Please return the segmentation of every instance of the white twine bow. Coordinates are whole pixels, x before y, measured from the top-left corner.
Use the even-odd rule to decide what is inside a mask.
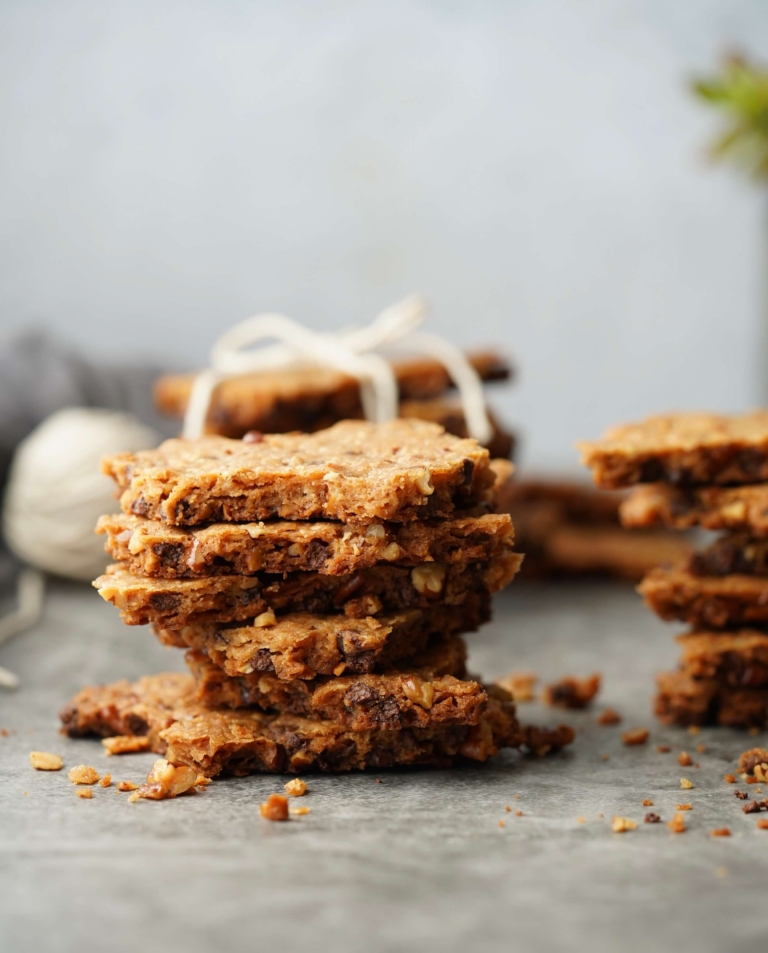
[[[194,438],[202,436],[215,387],[228,378],[267,370],[329,366],[359,380],[363,413],[367,419],[380,422],[398,417],[399,395],[397,381],[391,363],[375,351],[384,346],[406,347],[428,355],[441,363],[458,389],[469,434],[481,443],[488,443],[493,433],[487,413],[481,379],[460,349],[439,336],[415,330],[426,317],[427,307],[423,297],[411,295],[385,309],[366,327],[331,333],[316,332],[281,314],[265,313],[247,319],[224,334],[215,344],[211,354],[211,366],[195,378],[184,420],[183,437]],[[279,343],[248,350],[266,339],[276,339]]]

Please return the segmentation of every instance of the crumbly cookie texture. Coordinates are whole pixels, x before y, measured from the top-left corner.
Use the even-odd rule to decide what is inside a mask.
[[[657,568],[648,573],[638,588],[651,609],[664,620],[680,620],[701,628],[733,628],[768,623],[768,579],[751,575],[696,576],[684,568]]]
[[[359,384],[356,379],[331,368],[318,366],[289,370],[268,370],[223,381],[214,391],[205,432],[237,438],[252,430],[268,433],[299,431],[316,431],[343,419],[363,418]],[[401,398],[420,400],[435,398],[451,387],[451,380],[444,366],[431,358],[411,358],[392,362]],[[195,374],[162,376],[155,385],[155,402],[161,412],[181,418],[185,413]],[[509,363],[494,350],[466,354],[468,359],[484,381],[507,380],[511,373]]]
[[[708,547],[691,555],[686,564],[686,568],[695,575],[708,576],[725,576],[734,574],[768,576],[768,539],[750,536],[746,534],[731,534],[719,538]]]
[[[182,579],[164,579],[133,575],[117,563],[93,583],[102,597],[120,609],[123,620],[130,625],[152,623],[165,628],[175,628],[208,621],[226,622],[250,620],[268,612],[291,612],[310,611],[316,613],[342,612],[354,618],[413,608],[425,608],[439,604],[460,606],[472,592],[482,591],[494,592],[506,587],[518,570],[523,557],[510,551],[488,562],[447,565],[431,562],[412,568],[380,564],[349,575],[332,576],[302,571],[285,575],[228,575]]]
[[[712,530],[746,531],[754,536],[768,536],[768,484],[749,485],[732,487],[698,487],[680,488],[660,483],[635,488],[621,505],[620,513],[623,526],[634,528],[664,525],[680,529],[698,526]]]
[[[691,677],[701,679],[713,679],[732,688],[757,688],[768,687],[768,633],[749,629],[732,631],[696,631],[679,635],[676,640],[682,651],[680,665]]]
[[[768,479],[768,411],[757,411],[739,416],[726,416],[703,413],[676,414],[652,417],[640,423],[612,428],[600,441],[580,443],[582,462],[592,470],[595,482],[601,487],[618,488],[640,483],[666,482],[674,485],[739,484],[757,483]]]
[[[440,426],[419,420],[396,420],[381,424],[346,420],[315,434],[273,434],[239,442],[221,437],[205,437],[198,440],[171,439],[155,450],[106,456],[102,469],[116,481],[122,493],[121,506],[126,513],[186,526],[209,522],[250,522],[279,517],[286,520],[322,518],[364,523],[386,520],[408,522],[417,519],[452,517],[457,509],[478,504],[491,492],[495,482],[488,451],[475,441],[447,435]]]
[[[686,671],[660,672],[657,678],[657,693],[655,703],[655,713],[666,724],[691,725],[719,725],[736,728],[768,728],[768,688],[732,688],[713,679],[694,679]]]
[[[475,630],[490,618],[490,596],[482,593],[473,595],[460,606],[437,606],[426,611],[412,610],[376,617],[351,618],[341,614],[321,616],[310,613],[293,613],[282,616],[257,619],[254,624],[225,626],[213,622],[200,625],[189,625],[176,630],[155,628],[155,633],[164,644],[203,652],[229,676],[268,674],[284,680],[314,678],[318,676],[362,674],[386,670],[403,659],[423,650],[429,641]]]
[[[512,520],[507,514],[457,518],[444,521],[416,522],[404,524],[376,522],[365,525],[315,521],[286,521],[246,523],[220,523],[194,528],[174,527],[160,521],[120,514],[100,518],[96,531],[107,535],[107,551],[134,574],[168,578],[177,578],[229,574],[247,575],[262,571],[272,573],[311,571],[332,575],[346,574],[381,562],[413,567],[431,561],[447,564],[491,559],[509,549],[514,539]]]
[[[242,708],[255,707],[329,721],[353,730],[419,728],[447,725],[478,724],[487,706],[487,694],[479,683],[466,678],[466,650],[462,640],[454,636],[411,658],[398,669],[378,674],[321,677],[313,680],[282,680],[273,675],[258,674],[229,677],[202,652],[188,652],[186,659],[196,683],[196,699],[209,708]]]
[[[385,730],[352,731],[332,722],[306,719],[293,715],[276,715],[250,710],[210,710],[194,700],[194,680],[188,675],[171,673],[146,677],[134,684],[125,681],[106,686],[85,688],[61,714],[65,732],[73,736],[128,734],[134,729],[150,737],[153,749],[175,765],[188,765],[210,777],[226,772],[241,775],[257,772],[298,773],[309,771],[344,771],[400,765],[448,766],[462,757],[482,762],[503,748],[526,743],[526,735],[517,722],[511,697],[494,690],[479,724]]]

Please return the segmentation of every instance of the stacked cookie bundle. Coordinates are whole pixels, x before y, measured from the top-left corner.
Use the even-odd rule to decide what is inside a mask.
[[[234,377],[220,383],[213,394],[205,426],[206,433],[238,438],[253,430],[265,433],[311,432],[326,428],[343,419],[361,419],[363,412],[359,382],[355,378],[329,367],[314,366],[297,369],[275,369]],[[399,414],[402,418],[427,420],[441,425],[449,433],[465,438],[468,434],[463,408],[450,394],[452,382],[444,366],[433,358],[422,357],[391,361],[400,396]],[[155,402],[159,411],[173,417],[184,418],[196,375],[163,375],[155,385]],[[511,368],[502,356],[492,350],[467,354],[467,359],[483,382],[506,381],[511,377]],[[513,458],[515,437],[490,414],[493,431],[487,446],[492,458]]]
[[[509,584],[522,560],[512,549],[513,529],[509,516],[489,513],[496,477],[487,450],[427,422],[399,420],[384,425],[349,420],[310,435],[249,435],[239,441],[212,435],[195,441],[169,440],[156,450],[107,458],[105,468],[120,488],[122,513],[100,520],[109,552],[119,561],[94,583],[103,597],[118,607],[128,625],[151,623],[161,642],[186,649],[190,675],[169,674],[83,691],[62,715],[69,734],[146,734],[152,747],[174,763],[190,765],[210,775],[220,772],[338,770],[404,764],[445,765],[462,756],[482,761],[502,748],[524,742],[510,696],[467,677],[463,634],[489,619],[491,594]],[[558,744],[557,735],[533,744]]]
[[[716,723],[736,727],[768,727],[768,411],[735,417],[700,414],[684,414],[652,418],[640,424],[616,428],[600,442],[583,445],[584,459],[600,486],[611,488],[639,484],[620,508],[624,525],[631,527],[671,526],[680,529],[692,527],[726,531],[715,543],[675,565],[657,568],[647,574],[638,589],[661,619],[685,621],[692,630],[676,638],[683,650],[679,670],[659,674],[656,712],[666,722],[691,725]]]

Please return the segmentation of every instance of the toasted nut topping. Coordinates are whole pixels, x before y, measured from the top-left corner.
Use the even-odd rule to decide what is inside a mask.
[[[75,792],[78,797],[86,799],[91,799],[93,796],[92,787],[83,787],[85,788],[80,788]]]
[[[254,627],[267,627],[275,625],[277,621],[274,611],[270,608],[266,610],[266,611],[255,617],[252,623]]]
[[[381,559],[388,561],[392,561],[398,559],[403,551],[397,542],[391,542],[381,550],[380,555]]]
[[[637,823],[631,819],[619,816],[615,816],[612,821],[611,827],[613,832],[621,833],[636,829],[637,827]]]
[[[307,784],[300,778],[295,778],[285,784],[284,787],[286,794],[296,797],[303,796],[307,790]]]
[[[384,526],[377,523],[371,523],[366,529],[366,536],[383,539],[385,537],[386,533]]]
[[[293,557],[297,557],[301,555],[302,551],[302,546],[298,543],[292,543],[288,548],[288,555]]]
[[[140,787],[136,793],[139,798],[157,800],[173,798],[190,790],[196,785],[198,776],[195,770],[185,765],[177,766],[164,759],[158,759],[155,763],[147,776],[146,783]]]
[[[266,802],[262,803],[259,808],[260,815],[266,819],[272,821],[286,821],[289,819],[288,800],[284,795],[275,793],[269,796]]]
[[[410,701],[426,710],[431,709],[434,697],[434,688],[432,684],[423,680],[418,676],[405,676],[402,680],[403,691]]]
[[[106,754],[110,756],[128,753],[134,753],[150,751],[150,742],[148,736],[114,736],[102,739],[102,744],[105,748]]]
[[[31,751],[29,754],[30,765],[37,770],[46,771],[57,771],[62,769],[63,765],[63,760],[61,756],[53,753],[35,751]]]
[[[88,785],[96,783],[100,778],[100,774],[91,766],[79,765],[72,768],[68,774],[68,778],[72,783],[80,785]]]
[[[622,735],[622,741],[625,746],[632,746],[641,745],[646,743],[649,737],[649,733],[648,729],[642,728],[637,728],[624,732]]]
[[[430,471],[425,469],[421,471],[420,475],[416,478],[415,483],[416,488],[424,495],[429,496],[434,493],[434,489],[430,482],[431,476]]]
[[[426,595],[427,593],[438,594],[442,591],[447,568],[441,564],[433,562],[423,564],[412,569],[411,574],[412,583],[415,589],[422,595]]]

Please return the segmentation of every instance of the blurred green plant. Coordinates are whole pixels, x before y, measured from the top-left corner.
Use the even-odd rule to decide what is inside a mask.
[[[768,181],[768,68],[750,62],[742,55],[730,55],[725,58],[720,74],[708,79],[701,79],[694,82],[693,89],[699,97],[729,117],[726,127],[710,146],[710,155],[717,160],[727,160],[735,162],[760,181]]]

